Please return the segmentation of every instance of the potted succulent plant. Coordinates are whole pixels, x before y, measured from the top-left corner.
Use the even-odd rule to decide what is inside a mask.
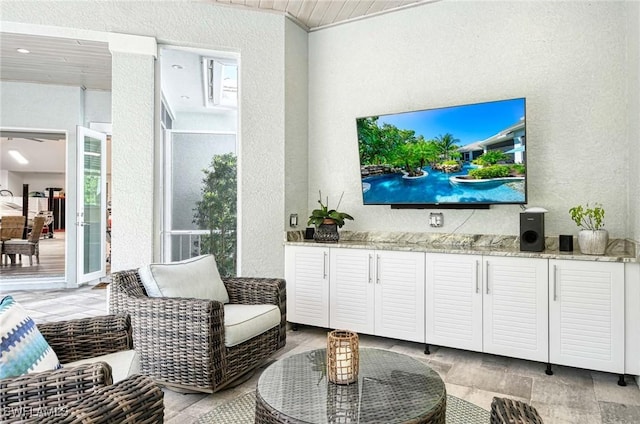
[[[322,202],[322,196],[319,190],[319,200],[320,208],[313,210],[309,218],[307,225],[313,224],[315,227],[314,238],[317,242],[337,242],[339,238],[338,228],[341,228],[344,224],[346,219],[353,220],[354,218],[348,214],[336,210],[340,205],[344,193],[342,194],[338,203],[335,209],[329,209],[328,205],[329,201],[327,196],[326,204]]]
[[[581,230],[578,235],[578,244],[582,253],[592,255],[601,255],[605,253],[608,242],[608,231],[603,229],[605,212],[601,204],[596,203],[594,207],[590,207],[589,204],[576,206],[569,209],[572,220],[576,223]]]

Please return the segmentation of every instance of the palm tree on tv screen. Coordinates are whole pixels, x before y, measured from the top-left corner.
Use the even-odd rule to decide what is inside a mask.
[[[458,148],[457,143],[461,140],[454,138],[453,134],[447,133],[446,134],[437,136],[435,139],[435,141],[439,149],[445,160],[449,160],[452,156],[455,151],[456,153]]]

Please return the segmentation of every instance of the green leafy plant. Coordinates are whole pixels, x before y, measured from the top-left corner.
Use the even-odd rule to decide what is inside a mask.
[[[348,214],[343,212],[339,212],[335,209],[328,209],[328,196],[326,201],[323,205],[321,192],[319,190],[319,198],[318,202],[320,205],[320,209],[313,210],[311,215],[309,218],[307,225],[313,224],[317,227],[322,224],[325,219],[329,219],[334,220],[338,227],[343,227],[345,219],[353,220],[354,218]],[[343,192],[336,207],[337,208],[339,207],[344,194]]]
[[[594,207],[589,207],[589,204],[576,206],[569,209],[569,212],[573,221],[582,229],[595,231],[601,229],[604,225],[604,221],[605,211],[601,204],[596,203]]]
[[[492,165],[486,167],[474,169],[469,171],[468,176],[474,179],[482,179],[497,178],[508,177],[510,172],[510,167],[503,165]]]
[[[525,165],[521,164],[512,164],[510,167],[513,174],[518,175],[524,175],[526,171]]]
[[[506,154],[501,151],[496,150],[492,150],[485,153],[479,157],[473,160],[472,162],[479,165],[484,166],[494,165],[501,161],[505,161],[509,158]]]
[[[203,170],[204,175],[201,188],[202,198],[196,202],[196,206],[193,210],[193,223],[197,225],[199,229],[208,230],[208,234],[201,235],[200,243],[197,250],[199,254],[212,253],[215,257],[219,272],[223,276],[235,276],[237,260],[237,214],[236,210],[237,200],[237,159],[232,153],[213,156],[210,167]]]

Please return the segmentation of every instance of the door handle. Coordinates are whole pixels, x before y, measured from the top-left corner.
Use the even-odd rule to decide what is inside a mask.
[[[557,265],[554,265],[553,268],[553,300],[556,301],[557,299]]]
[[[380,260],[379,259],[379,255],[376,255],[376,283],[379,284],[380,284],[380,279],[379,264]]]
[[[372,265],[373,255],[369,254],[369,257],[368,262],[369,260],[368,267],[368,281],[370,285],[372,282]]]
[[[486,294],[489,294],[489,263],[487,260],[485,263],[485,278],[486,290]]]
[[[323,252],[323,279],[326,279],[327,277],[327,253],[325,252]]]

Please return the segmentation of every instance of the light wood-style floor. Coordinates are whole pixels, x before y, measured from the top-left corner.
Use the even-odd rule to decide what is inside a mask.
[[[29,260],[28,256],[23,255],[21,263],[17,257],[15,264],[4,265],[5,259],[3,255],[0,267],[0,280],[8,279],[25,278],[57,277],[62,278],[65,276],[65,231],[54,232],[54,238],[39,239],[40,263],[37,263],[35,256],[33,258],[33,265],[29,265]]]

